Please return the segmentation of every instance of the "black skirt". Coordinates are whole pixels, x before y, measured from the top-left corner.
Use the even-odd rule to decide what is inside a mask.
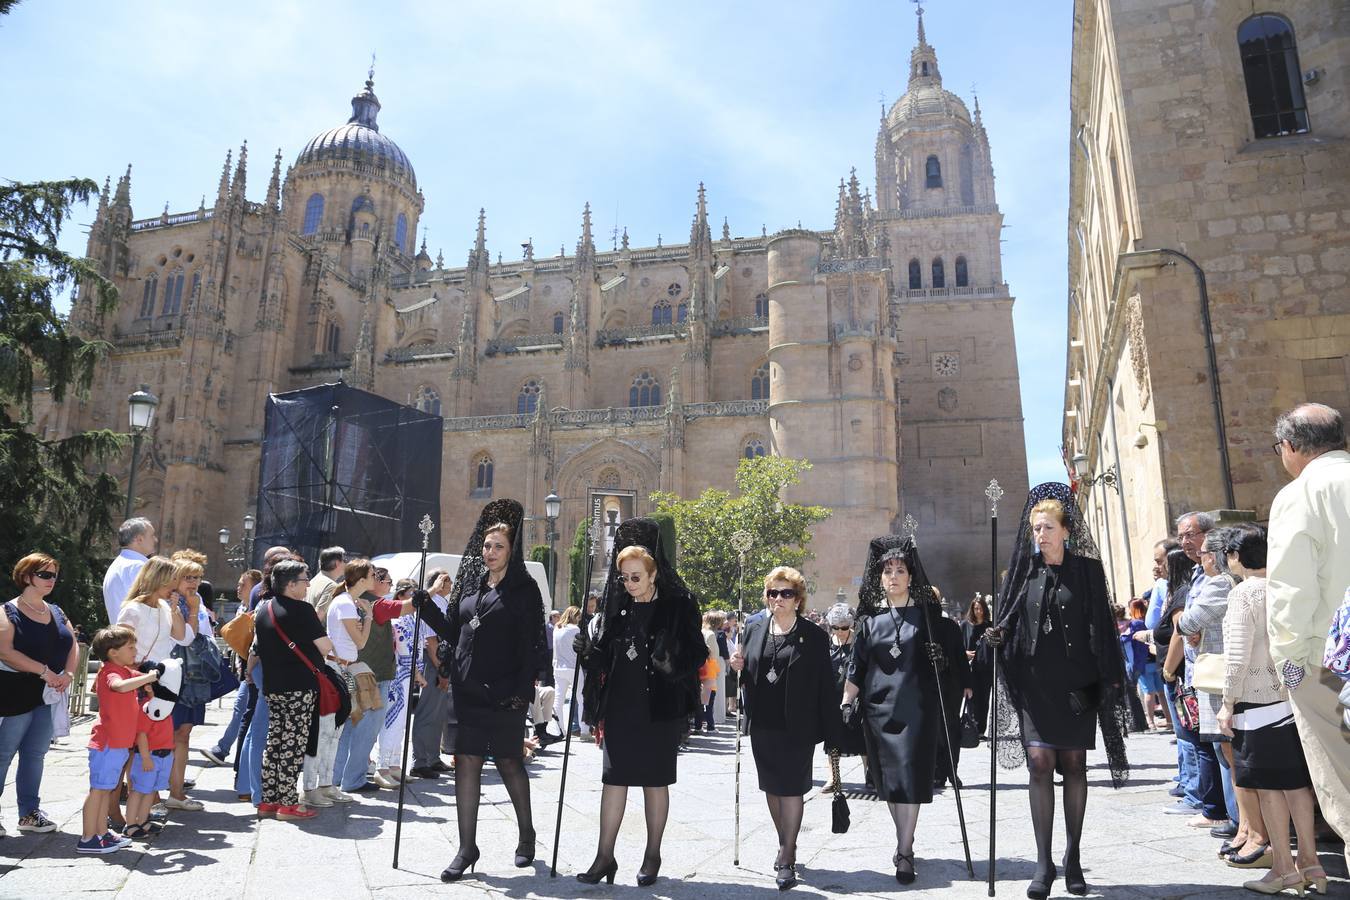
[[[646,636],[653,604],[634,604],[622,639],[616,642],[614,667],[606,678],[604,689],[606,693],[603,727],[603,759],[602,784],[620,786],[663,787],[675,783],[678,747],[686,724],[684,719],[653,720],[648,686],[649,678]],[[630,659],[627,651],[630,646],[634,654]]]
[[[492,755],[494,759],[523,757],[526,709],[493,709],[467,704],[462,696],[456,698],[455,708],[458,713],[458,722],[454,734],[455,754],[478,756]]]
[[[1266,790],[1292,790],[1311,787],[1311,779],[1300,739],[1287,700],[1269,704],[1237,703],[1233,713],[1251,719],[1258,727],[1246,729],[1234,725],[1232,742],[1234,783],[1239,787]]]
[[[815,745],[803,742],[795,735],[786,729],[766,728],[751,725],[751,747],[757,770],[760,791],[777,796],[803,796],[812,789],[812,767]]]

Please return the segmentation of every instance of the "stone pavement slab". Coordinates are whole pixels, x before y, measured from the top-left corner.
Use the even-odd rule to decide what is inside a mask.
[[[601,753],[593,744],[573,743],[556,878],[549,878],[562,752],[556,744],[529,768],[539,857],[529,870],[512,867],[516,825],[504,788],[491,767],[484,773],[478,842],[483,855],[475,872],[452,886],[438,880],[457,847],[452,778],[415,782],[407,790],[398,870],[392,868],[397,792],[384,790],[326,810],[308,822],[257,821],[250,806],[236,801],[230,768],[195,768],[205,759],[194,753],[195,797],[207,804],[204,813],[175,812],[165,833],[151,843],[105,857],[80,857],[74,849],[87,782],[86,742],[91,722],[86,721],[48,754],[42,805],[62,829],[51,835],[17,835],[12,781],[0,798],[0,818],[12,834],[0,842],[0,898],[264,898],[569,897],[648,896],[678,900],[765,900],[777,896],[771,863],[778,847],[747,744],[742,747],[740,866],[733,865],[735,741],[728,726],[714,736],[694,737],[691,752],[682,755],[664,840],[662,878],[651,889],[635,889],[633,879],[642,858],[645,836],[640,789],[632,789],[617,849],[619,876],[614,887],[581,885],[573,877],[591,863],[598,829]],[[977,880],[967,876],[954,793],[949,787],[921,812],[916,842],[918,881],[908,888],[896,884],[889,863],[896,839],[886,805],[867,798],[857,758],[843,761],[853,823],[847,835],[831,833],[830,795],[810,795],[799,845],[800,894],[870,898],[931,894],[955,899],[986,897],[989,820],[989,753],[983,745],[961,757],[962,801]],[[1263,873],[1226,867],[1214,856],[1219,841],[1162,812],[1176,751],[1165,736],[1139,734],[1130,739],[1132,782],[1119,792],[1111,789],[1103,751],[1090,754],[1088,818],[1084,838],[1084,863],[1093,896],[1147,900],[1252,898],[1240,884]],[[1033,873],[1035,853],[1027,806],[1025,771],[998,772],[997,896],[1022,897]],[[1332,896],[1350,896],[1339,847],[1326,846],[1321,857],[1333,877]],[[193,735],[193,747],[207,746],[229,716],[223,705],[208,710],[208,722]],[[823,784],[827,772],[823,755],[817,758],[816,784]],[[1062,852],[1063,832],[1056,834],[1056,854]],[[1052,896],[1067,896],[1060,880]]]

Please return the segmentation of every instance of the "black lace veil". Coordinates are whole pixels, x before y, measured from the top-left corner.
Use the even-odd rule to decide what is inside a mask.
[[[859,618],[874,615],[887,607],[886,595],[881,583],[881,575],[886,561],[893,558],[903,558],[910,575],[910,596],[915,603],[937,603],[936,596],[922,564],[915,539],[911,535],[887,534],[875,538],[870,541],[867,559],[859,592],[857,614]]]
[[[661,540],[659,523],[652,518],[639,517],[626,519],[617,528],[607,570],[605,583],[597,612],[598,624],[595,638],[597,645],[604,645],[614,625],[614,621],[632,601],[618,577],[617,557],[627,547],[636,545],[645,548],[656,562],[656,584],[658,600],[665,606],[673,605],[680,608],[692,608],[697,615],[698,602],[667,557]]]
[[[1026,585],[1041,565],[1040,553],[1032,538],[1030,516],[1035,504],[1048,499],[1058,500],[1065,512],[1067,530],[1066,553],[1100,562],[1100,554],[1068,484],[1048,482],[1036,486],[1029,493],[1020,519],[1007,574],[999,591],[997,625],[1003,629],[1005,637],[999,650],[1000,664],[995,689],[998,693],[997,758],[1003,768],[1018,768],[1026,763],[1020,717],[1021,699],[1015,680],[1006,677],[1008,663],[1021,669],[1024,652]],[[1093,647],[1104,675],[1111,675],[1118,667],[1120,688],[1113,691],[1104,677],[1101,704],[1097,712],[1114,787],[1121,787],[1128,779],[1129,767],[1124,746],[1130,715],[1118,640],[1110,613],[1110,589],[1107,585],[1104,601],[1107,620],[1112,624],[1107,635],[1099,621],[1101,610],[1093,610]]]
[[[487,569],[482,557],[482,549],[487,529],[500,522],[510,527],[512,535],[511,555],[503,582],[504,586],[518,587],[522,579],[534,583],[526,569],[523,548],[523,532],[524,512],[522,504],[513,499],[504,498],[491,501],[483,508],[473,532],[467,541],[448,602],[451,613],[446,616],[452,622],[457,620],[456,612],[465,593],[472,595],[478,592],[487,573]]]

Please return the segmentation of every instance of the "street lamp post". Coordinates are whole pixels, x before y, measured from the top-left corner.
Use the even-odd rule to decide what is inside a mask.
[[[1090,473],[1088,456],[1080,451],[1073,456],[1071,460],[1075,477],[1080,485],[1091,487],[1099,484],[1113,489],[1119,494],[1119,480],[1117,467],[1114,463],[1097,476],[1092,478],[1087,477]]]
[[[558,566],[558,562],[555,550],[555,544],[558,536],[556,528],[557,519],[561,510],[561,500],[552,489],[545,500],[545,511],[548,522],[549,568],[549,583],[552,602],[556,605],[556,573]]]
[[[149,390],[148,385],[142,384],[139,389],[128,397],[129,417],[130,428],[133,436],[133,445],[131,465],[128,480],[124,519],[129,519],[133,517],[135,493],[135,484],[143,435],[152,427],[155,410],[159,401]]]
[[[232,546],[230,544],[232,534],[229,528],[221,528],[218,532],[218,540],[225,555],[226,563],[243,571],[250,568],[253,555],[253,547],[255,524],[255,518],[250,514],[246,514],[243,518],[243,536],[240,542]]]

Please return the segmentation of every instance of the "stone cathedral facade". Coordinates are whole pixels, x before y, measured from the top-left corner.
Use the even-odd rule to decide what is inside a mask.
[[[133,218],[130,173],[104,189],[87,251],[122,290],[118,312],[101,318],[79,297],[71,319],[84,333],[105,337],[114,348],[87,403],[39,403],[37,426],[53,434],[88,427],[124,428],[126,396],[144,382],[161,400],[137,483],[138,507],[158,523],[164,546],[212,546],[219,527],[234,529],[255,501],[266,395],[337,380],[444,416],[441,546],[457,553],[487,498],[509,496],[525,502],[532,544],[544,541],[543,498],[553,489],[562,499],[561,544],[587,514],[591,488],[635,492],[635,513],[649,512],[654,489],[694,496],[709,486],[729,488],[741,457],[772,454],[811,459],[814,467],[790,499],[826,505],[835,512],[816,532],[808,575],[820,609],[842,589],[852,598],[868,539],[915,515],[930,575],[955,602],[989,586],[989,547],[984,485],[995,476],[1013,499],[1025,492],[1027,476],[1010,292],[1001,273],[1000,230],[989,144],[979,111],[946,90],[920,18],[905,94],[884,114],[876,137],[874,186],[850,177],[839,182],[833,227],[737,237],[716,220],[699,185],[687,244],[598,249],[586,209],[573,251],[547,256],[526,243],[518,260],[495,259],[483,213],[465,266],[448,266],[412,243],[425,202],[408,156],[381,129],[371,80],[353,99],[351,119],[311,139],[287,168],[277,153],[262,203],[247,199],[248,146],[224,164],[214,201],[190,212]]]

